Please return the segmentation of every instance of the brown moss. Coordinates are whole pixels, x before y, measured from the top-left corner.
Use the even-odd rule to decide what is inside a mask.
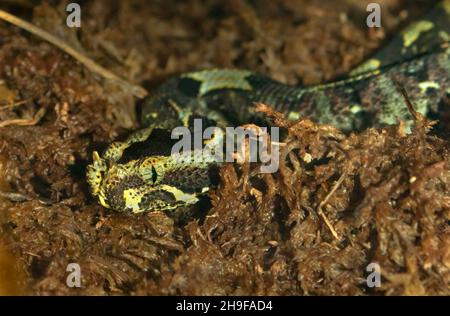
[[[0,120],[31,118],[40,109],[45,108],[45,116],[34,126],[11,126],[0,128],[0,191],[15,194],[16,202],[0,197],[2,243],[17,259],[17,265],[25,272],[28,291],[34,294],[169,294],[345,295],[449,294],[450,244],[448,225],[450,214],[450,165],[448,140],[427,134],[420,125],[408,136],[398,126],[382,130],[370,129],[360,134],[345,135],[332,127],[317,125],[307,120],[291,123],[266,108],[277,125],[287,130],[280,168],[276,174],[254,175],[254,165],[225,166],[221,171],[220,186],[210,193],[212,208],[189,219],[186,225],[163,213],[151,213],[135,216],[108,212],[89,196],[83,173],[93,150],[104,148],[108,142],[127,132],[122,128],[135,126],[133,107],[135,101],[129,92],[101,81],[80,65],[54,47],[0,21],[0,88],[0,106],[12,101],[25,101],[12,109],[0,110]],[[360,22],[364,18],[366,1],[325,2],[315,1],[265,1],[259,6],[244,5],[241,1],[194,1],[169,3],[137,1],[92,1],[83,6],[83,26],[78,32],[62,27],[65,11],[62,3],[54,7],[42,4],[29,13],[26,8],[7,7],[8,11],[32,15],[35,23],[55,33],[111,70],[134,82],[149,80],[150,88],[171,74],[207,67],[240,67],[252,69],[289,83],[314,83],[335,78],[358,64],[401,24],[398,12],[408,12],[411,19],[421,11],[395,0],[385,1],[384,30],[368,33]],[[82,289],[72,289],[65,285],[67,263],[78,262],[82,270]],[[375,261],[382,267],[382,287],[366,288],[366,266]],[[318,212],[321,202],[323,212],[338,235],[337,240]],[[322,203],[335,186],[336,190],[326,203]]]

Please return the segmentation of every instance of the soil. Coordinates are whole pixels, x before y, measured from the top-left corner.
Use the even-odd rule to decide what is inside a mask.
[[[331,126],[319,125],[306,119],[298,122],[287,121],[267,108],[261,109],[286,131],[280,170],[275,174],[255,175],[253,164],[227,165],[221,169],[219,186],[209,193],[209,202],[200,204],[201,211],[183,220],[171,214],[152,212],[136,215],[112,212],[102,207],[90,196],[85,177],[85,168],[90,163],[93,150],[102,150],[113,140],[126,135],[137,126],[135,111],[136,97],[125,87],[102,78],[54,46],[4,21],[0,21],[0,269],[0,293],[46,295],[450,295],[450,158],[448,137],[432,135],[426,121],[418,121],[411,134],[406,134],[401,124],[384,129],[369,129],[359,134],[346,135]],[[247,68],[289,84],[314,84],[339,78],[363,61],[404,25],[413,20],[433,5],[433,1],[381,0],[383,28],[370,30],[365,25],[367,1],[272,0],[250,1],[82,1],[82,28],[67,28],[65,1],[4,1],[0,7],[50,32],[106,68],[131,82],[144,85],[149,91],[171,75],[210,67]],[[66,285],[68,263],[78,263],[81,268],[81,288],[71,288]],[[381,283],[379,287],[367,286],[371,262],[381,266]]]

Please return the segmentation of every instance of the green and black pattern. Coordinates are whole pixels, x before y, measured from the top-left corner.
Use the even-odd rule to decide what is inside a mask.
[[[216,119],[221,117],[228,119],[227,123],[234,125],[251,121],[253,117],[252,104],[259,102],[272,106],[277,110],[283,112],[290,118],[308,117],[320,123],[333,125],[345,131],[360,130],[369,127],[379,127],[397,123],[400,119],[408,122],[412,119],[405,104],[405,100],[397,88],[395,83],[401,83],[418,112],[435,118],[439,111],[439,104],[445,94],[449,92],[450,69],[448,44],[450,36],[450,1],[443,1],[420,20],[415,22],[397,35],[381,50],[374,56],[351,72],[349,78],[336,82],[310,87],[284,85],[269,78],[244,70],[216,69],[189,73],[167,80],[142,106],[142,124],[146,126],[157,123],[161,124],[162,117],[166,126],[179,126],[179,116],[167,106],[168,101],[187,111],[181,111],[181,116],[188,112]]]
[[[252,105],[257,102],[267,104],[282,112],[290,119],[307,117],[320,123],[331,124],[347,132],[372,127],[380,127],[396,123],[400,120],[411,126],[412,120],[405,99],[397,84],[401,85],[416,110],[431,118],[438,118],[445,103],[443,99],[450,91],[450,0],[444,0],[428,14],[395,36],[388,45],[366,62],[351,72],[349,78],[339,81],[311,87],[289,86],[246,70],[213,69],[183,74],[164,83],[141,105],[141,121],[144,128],[134,133],[126,141],[112,143],[101,158],[95,151],[93,162],[88,168],[87,178],[93,195],[97,197],[103,206],[119,211],[129,211],[135,213],[153,210],[172,210],[180,206],[197,203],[199,195],[207,191],[210,185],[209,170],[216,162],[205,160],[199,163],[191,159],[197,152],[182,156],[145,154],[125,159],[126,153],[130,147],[146,149],[150,135],[156,129],[169,131],[178,126],[190,126],[194,118],[200,118],[212,125],[225,126],[236,126],[250,122],[257,122],[260,118],[254,113]]]

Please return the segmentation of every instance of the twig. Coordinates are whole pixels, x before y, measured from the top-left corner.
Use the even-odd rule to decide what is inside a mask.
[[[25,104],[29,101],[31,100],[23,100],[21,101],[20,101],[13,103],[2,106],[0,106],[0,111],[1,111],[12,108]]]
[[[91,71],[98,74],[104,78],[117,82],[131,89],[131,92],[137,97],[142,98],[149,94],[143,87],[133,84],[121,78],[105,68],[96,63],[91,59],[85,56],[58,38],[42,29],[37,27],[30,23],[0,9],[0,18],[29,32],[49,42],[73,57],[81,63]]]
[[[404,99],[409,112],[413,117],[415,122],[420,124],[420,126],[423,126],[427,131],[432,128],[431,127],[437,123],[437,121],[430,121],[419,112],[415,110],[413,105],[408,95],[406,90],[403,85],[399,82],[398,81],[394,81],[397,88],[400,92],[402,95]]]
[[[0,197],[7,199],[13,202],[22,202],[27,200],[27,197],[24,195],[20,193],[6,192],[0,191]]]
[[[399,84],[401,83],[397,81],[395,81],[395,83],[398,89],[402,95],[405,101],[407,107],[409,111],[413,117],[415,121],[419,122],[423,122],[424,120],[423,116],[418,112],[414,109],[414,107],[411,102],[406,91],[406,90],[403,85]]]
[[[6,120],[2,122],[0,122],[0,128],[12,125],[26,126],[30,126],[35,125],[40,121],[45,114],[46,111],[45,108],[40,108],[36,113],[33,118],[29,119],[16,119]]]
[[[323,201],[319,204],[318,209],[318,213],[322,218],[332,234],[335,238],[336,240],[340,240],[339,236],[330,222],[322,210],[325,205],[338,188],[340,186],[347,175],[347,170],[346,168],[336,183],[331,190],[327,195]]]

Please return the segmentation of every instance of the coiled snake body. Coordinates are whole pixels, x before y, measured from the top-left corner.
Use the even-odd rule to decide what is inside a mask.
[[[88,167],[87,178],[93,195],[97,197],[103,206],[119,211],[130,211],[135,213],[153,210],[171,210],[183,205],[197,203],[199,195],[207,191],[210,184],[209,172],[214,163],[210,161],[197,162],[185,157],[175,157],[166,154],[152,155],[139,155],[124,160],[124,154],[132,147],[145,147],[150,136],[155,129],[170,130],[177,126],[188,126],[194,117],[200,117],[221,126],[244,123],[258,119],[251,106],[255,102],[268,104],[292,119],[307,117],[320,123],[331,124],[344,131],[361,130],[368,127],[380,127],[396,123],[401,119],[409,126],[412,120],[403,95],[396,85],[400,82],[417,111],[428,117],[437,118],[442,111],[444,96],[450,93],[450,49],[448,43],[450,36],[450,0],[444,0],[425,16],[394,37],[388,45],[365,63],[350,73],[348,79],[312,87],[288,86],[263,76],[244,70],[215,69],[183,74],[164,83],[141,105],[141,123],[145,128],[134,133],[125,141],[112,143],[101,157],[94,151],[94,162]]]

